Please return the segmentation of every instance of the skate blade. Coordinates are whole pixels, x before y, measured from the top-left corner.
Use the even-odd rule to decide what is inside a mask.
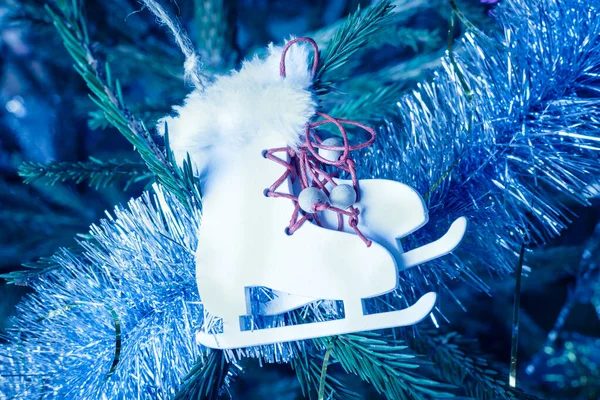
[[[435,292],[429,292],[421,297],[415,304],[405,309],[362,316],[358,319],[343,319],[331,321],[311,323],[250,331],[226,332],[219,334],[208,334],[201,331],[196,334],[197,344],[216,349],[231,349],[310,339],[320,337],[399,327],[416,324],[429,315],[435,304],[437,296]]]
[[[418,248],[408,251],[402,255],[403,267],[402,265],[401,270],[407,269],[419,265],[447,254],[453,251],[461,242],[466,232],[468,220],[464,217],[458,217],[451,225],[447,232],[442,237],[435,241]]]

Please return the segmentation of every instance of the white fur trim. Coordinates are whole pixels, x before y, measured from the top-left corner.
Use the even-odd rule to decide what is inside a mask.
[[[168,127],[171,149],[179,163],[183,162],[188,152],[198,174],[204,171],[213,154],[235,153],[235,149],[245,145],[255,137],[278,136],[290,146],[294,147],[298,145],[306,124],[315,113],[316,103],[310,90],[312,82],[312,75],[308,61],[308,49],[305,45],[295,44],[286,52],[286,78],[281,78],[279,69],[282,47],[269,45],[269,54],[266,59],[255,58],[244,62],[240,71],[234,71],[230,74],[217,77],[216,81],[203,92],[195,90],[187,96],[182,106],[174,106],[175,116],[164,116],[158,123],[158,130],[163,134],[165,121]]]

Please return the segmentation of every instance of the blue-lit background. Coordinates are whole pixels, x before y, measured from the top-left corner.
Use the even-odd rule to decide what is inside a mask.
[[[91,157],[103,160],[142,161],[130,145],[97,111],[48,17],[36,0],[5,0],[0,3],[0,273],[21,270],[22,265],[52,254],[61,246],[73,247],[76,235],[89,233],[89,226],[104,217],[104,212],[141,195],[151,182],[146,178],[125,187],[126,177],[98,190],[85,184],[59,183],[49,187],[41,179],[25,185],[17,170],[23,162],[86,161]],[[572,222],[561,236],[529,249],[526,264],[532,271],[544,271],[523,280],[518,361],[520,366],[518,385],[545,399],[594,399],[600,396],[599,366],[600,308],[598,272],[576,277],[584,249],[597,258],[594,230],[600,218],[600,203],[592,198],[590,208],[558,194],[556,200],[565,202]],[[120,80],[131,110],[150,125],[189,91],[181,78],[182,57],[163,28],[134,0],[85,0],[89,33],[96,51],[111,64],[112,74]],[[393,32],[355,60],[345,84],[332,98],[337,105],[343,96],[358,96],[388,85],[392,93],[387,107],[381,107],[381,117],[367,117],[391,136],[403,119],[397,115],[396,102],[419,83],[432,80],[448,45],[448,24],[451,8],[447,1],[398,0]],[[371,1],[342,0],[328,1],[262,1],[240,0],[235,3],[232,28],[222,34],[230,43],[211,67],[218,72],[237,67],[243,58],[260,53],[266,44],[294,34],[326,35],[326,27],[361,6],[366,8]],[[514,276],[485,275],[478,270],[493,296],[461,281],[450,283],[452,293],[461,300],[459,304],[447,297],[442,308],[446,327],[478,341],[484,354],[504,372],[509,364]],[[257,360],[244,360],[245,373],[239,375],[230,389],[235,398],[300,399],[300,389],[293,371],[286,365],[268,364],[256,369]],[[204,37],[198,26],[203,1],[181,0],[176,3],[162,2],[173,14],[178,15],[194,42],[219,47]],[[497,5],[470,0],[457,3],[469,21],[487,33],[498,29],[492,16]],[[29,288],[0,283],[0,328],[8,327],[16,304]],[[407,181],[413,178],[408,164],[405,173],[390,171],[385,144],[376,149],[385,155],[367,165],[375,174],[400,176]],[[377,398],[374,390],[354,381],[350,385],[366,398]],[[490,253],[488,263],[502,265],[508,261]],[[466,31],[458,22],[452,35],[458,40]],[[548,347],[549,334],[558,325],[557,339]],[[419,154],[406,153],[397,160],[408,161]],[[560,311],[568,311],[561,326]],[[592,93],[598,88],[591,86],[587,89]],[[502,224],[492,223],[490,229]]]

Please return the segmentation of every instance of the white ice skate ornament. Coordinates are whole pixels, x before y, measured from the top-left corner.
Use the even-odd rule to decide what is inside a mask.
[[[245,63],[240,71],[220,78],[203,93],[193,92],[182,107],[175,107],[178,117],[165,117],[158,126],[168,123],[172,149],[178,160],[183,160],[188,152],[201,181],[203,212],[196,257],[196,276],[201,299],[206,311],[223,319],[223,332],[215,334],[202,331],[197,334],[197,342],[208,347],[227,349],[261,345],[416,324],[425,318],[435,306],[436,293],[426,293],[413,305],[405,309],[370,315],[364,315],[362,300],[391,292],[397,288],[399,271],[419,265],[453,251],[463,238],[468,223],[464,217],[458,218],[441,239],[404,253],[399,240],[427,224],[428,214],[423,199],[413,188],[398,182],[379,179],[357,180],[350,152],[370,145],[376,139],[374,130],[357,122],[333,118],[317,111],[311,88],[318,63],[318,49],[313,39],[301,38],[289,41],[284,48],[270,46],[270,55],[264,60],[255,59]],[[277,315],[321,299],[343,301],[345,318],[336,320],[264,329],[242,330],[239,317],[250,315]],[[272,289],[278,296],[256,310],[251,310],[247,289],[258,285]],[[336,125],[344,142],[322,141],[316,128],[327,123]],[[371,137],[361,145],[350,145],[344,125],[355,126],[367,132]],[[301,41],[308,42],[316,50],[311,72],[305,47],[291,45]],[[338,179],[333,169],[343,170],[351,179]],[[330,201],[330,193],[337,185],[349,185],[336,190]],[[310,190],[302,195],[301,208],[297,198],[303,190]],[[310,123],[315,115],[324,119]],[[353,194],[357,202],[344,209],[351,202]]]

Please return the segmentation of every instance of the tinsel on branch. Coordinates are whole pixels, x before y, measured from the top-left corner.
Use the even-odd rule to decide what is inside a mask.
[[[35,293],[19,305],[19,318],[13,329],[15,341],[2,347],[2,375],[0,387],[12,389],[6,395],[26,394],[27,398],[93,399],[147,396],[162,399],[172,398],[196,358],[201,356],[202,349],[196,345],[194,333],[202,322],[202,309],[195,282],[194,253],[197,243],[195,234],[201,218],[199,213],[191,214],[172,196],[155,186],[153,194],[146,194],[128,204],[128,209],[118,208],[113,216],[90,229],[95,243],[81,242],[86,251],[82,257],[62,250],[52,257],[61,267],[30,283]],[[8,370],[12,376],[3,376]]]
[[[400,99],[396,115],[381,132],[379,141],[363,156],[367,165],[362,175],[394,179],[410,184],[424,195],[430,211],[430,223],[406,240],[406,248],[416,247],[417,243],[427,243],[441,235],[449,222],[462,215],[468,216],[469,226],[466,240],[455,253],[460,256],[443,258],[404,273],[407,286],[443,284],[461,274],[481,290],[489,290],[480,273],[486,269],[495,277],[510,273],[516,265],[519,249],[522,244],[533,247],[554,237],[576,217],[565,204],[568,199],[586,204],[591,193],[589,185],[595,182],[599,170],[600,108],[598,87],[600,66],[600,21],[592,16],[599,14],[598,4],[592,1],[565,0],[506,1],[494,13],[504,30],[497,36],[487,36],[478,31],[466,32],[455,66],[447,56],[432,82],[420,84],[417,91]]]
[[[385,334],[367,333],[286,346],[274,346],[228,354],[202,349],[194,342],[195,334],[206,322],[196,285],[194,257],[197,230],[202,218],[197,193],[193,202],[184,199],[196,190],[190,172],[176,169],[169,154],[152,145],[151,134],[125,110],[118,82],[112,82],[109,70],[87,62],[92,56],[86,31],[75,14],[68,24],[51,11],[56,25],[106,117],[139,149],[143,159],[159,179],[154,188],[90,229],[89,240],[79,242],[83,252],[60,251],[51,258],[52,268],[26,280],[34,291],[22,301],[6,342],[0,345],[0,394],[10,397],[82,399],[121,398],[214,398],[227,391],[239,368],[238,356],[257,355],[268,362],[285,360],[294,366],[304,392],[319,390],[334,399],[354,395],[335,376],[319,376],[324,352],[346,372],[372,384],[386,398],[429,399],[456,395],[483,398],[518,398],[526,396],[491,377],[496,373],[486,364],[455,349],[467,342],[452,334],[438,337],[431,327]],[[598,169],[597,142],[600,138],[598,75],[600,68],[600,22],[595,0],[507,0],[494,10],[503,32],[498,37],[473,30],[464,36],[461,52],[446,55],[432,82],[421,84],[414,93],[389,101],[397,104],[397,114],[384,124],[374,148],[361,154],[361,177],[393,178],[416,188],[425,198],[430,211],[430,222],[403,243],[405,250],[436,239],[454,218],[466,214],[470,222],[467,239],[455,256],[441,258],[401,275],[400,291],[388,297],[389,303],[401,305],[432,288],[461,301],[448,286],[462,283],[489,292],[484,276],[500,277],[512,273],[520,246],[533,246],[555,236],[574,217],[564,205],[564,198],[586,203]],[[332,303],[288,314],[286,319],[321,319],[339,312]],[[321,79],[321,90],[328,93],[330,80]]]

